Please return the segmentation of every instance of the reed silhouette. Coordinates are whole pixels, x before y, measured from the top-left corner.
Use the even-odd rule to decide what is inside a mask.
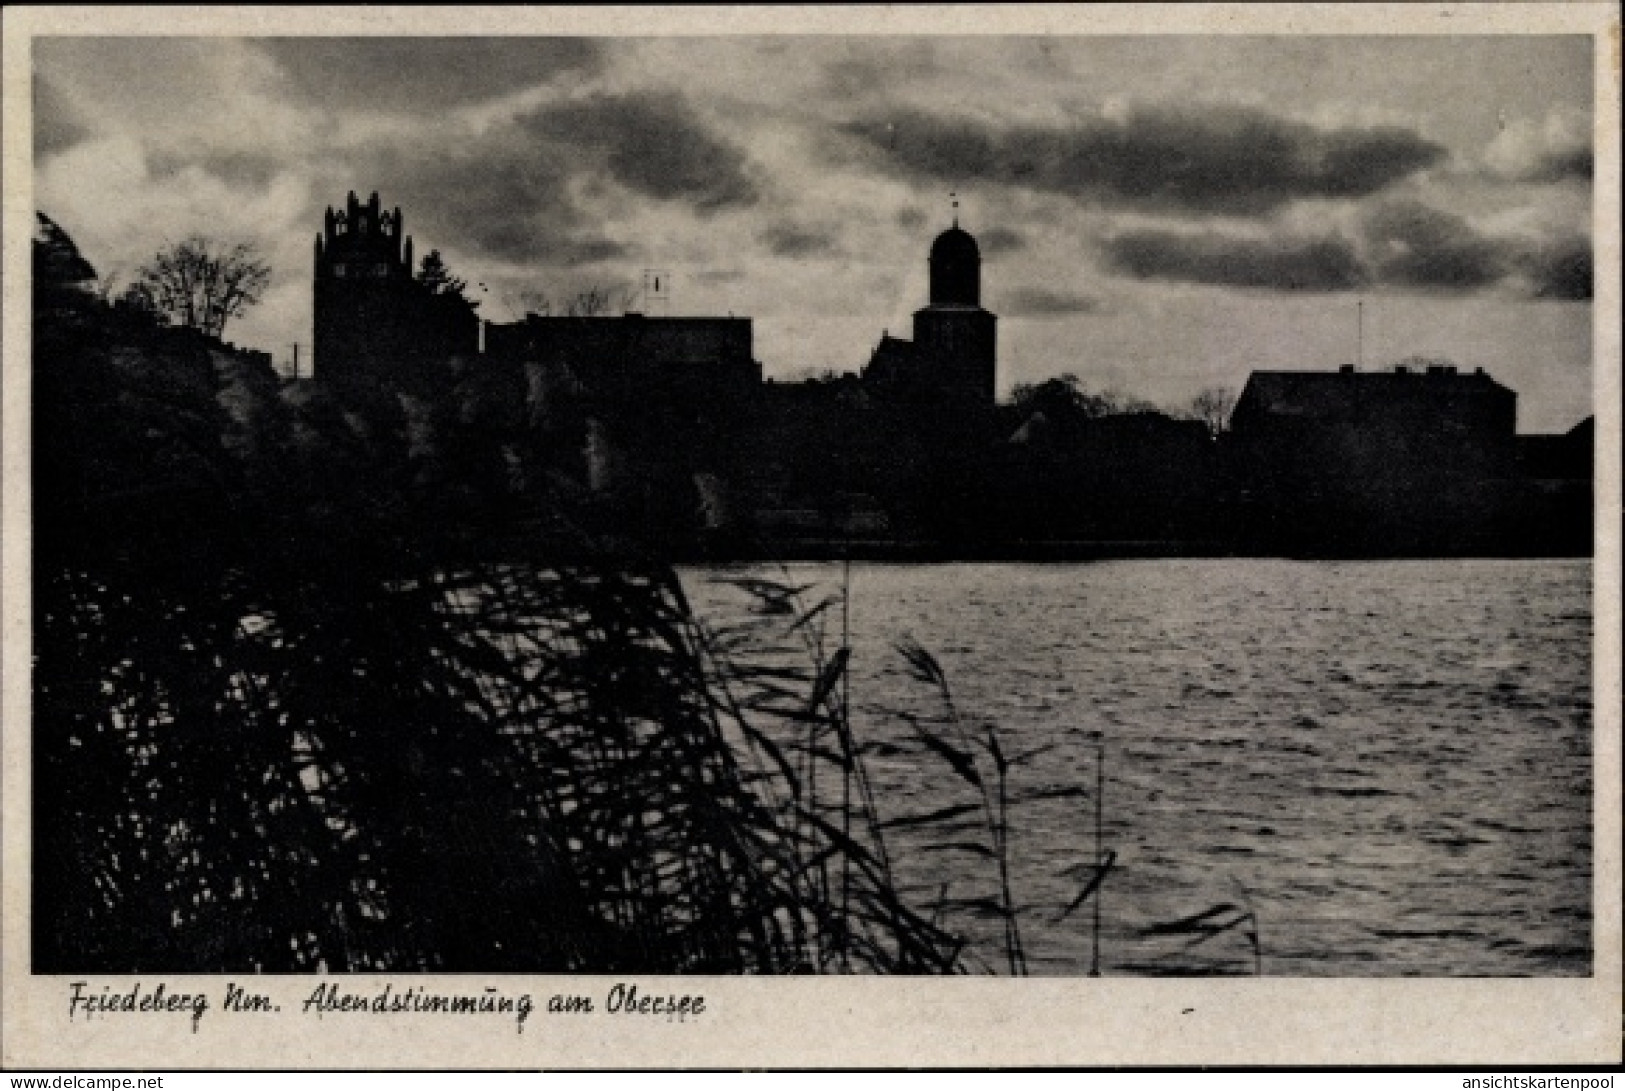
[[[670,567],[594,539],[580,505],[513,436],[387,388],[284,387],[218,342],[174,335],[78,290],[74,280],[38,286],[34,352],[33,971],[47,972],[399,971],[756,972],[943,972],[958,968],[956,941],[898,898],[874,830],[833,815],[753,723],[754,708],[802,678],[740,673],[696,622]],[[855,751],[839,715],[841,660],[823,664],[791,702],[818,744]]]

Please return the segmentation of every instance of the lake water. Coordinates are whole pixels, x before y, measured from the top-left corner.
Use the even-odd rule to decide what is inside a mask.
[[[964,723],[995,725],[1007,752],[1054,747],[1011,773],[1018,794],[1096,782],[1095,732],[1105,743],[1104,848],[1117,854],[1101,900],[1100,960],[1103,975],[1261,972],[1271,975],[1583,975],[1592,972],[1591,563],[1584,561],[1302,562],[1225,558],[1061,564],[853,565],[851,570],[852,702],[858,738],[905,744],[912,736],[898,712],[929,715],[939,707],[930,688],[912,678],[895,644],[912,637],[942,664]],[[1013,885],[1029,967],[1034,974],[1085,974],[1092,960],[1092,908],[1061,918],[1094,857],[1094,799],[1055,797],[1017,805],[1012,816]],[[883,816],[917,813],[969,799],[945,764],[885,746],[869,762]],[[953,898],[991,897],[997,884],[989,862],[898,835],[890,842],[902,883],[928,905],[949,882]],[[686,569],[683,578],[701,615],[722,622],[749,610],[748,597],[716,576],[784,577],[785,569]],[[998,928],[963,911],[948,920],[976,937],[975,957],[1003,972]],[[1250,912],[1258,937],[1256,956],[1244,923],[1211,934],[1160,928],[1225,904],[1237,907],[1206,919],[1219,925]],[[810,602],[841,587],[840,565],[789,565]]]

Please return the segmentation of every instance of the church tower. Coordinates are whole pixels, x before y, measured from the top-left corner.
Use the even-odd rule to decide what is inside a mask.
[[[405,233],[401,209],[384,210],[375,191],[365,203],[351,190],[343,209],[327,208],[322,231],[315,240],[313,298],[315,379],[341,383],[370,379],[413,380],[428,367],[453,356],[471,356],[477,351],[477,324],[471,309],[459,300],[431,297],[413,277],[413,242]]]
[[[322,231],[315,241],[313,300],[313,374],[316,379],[340,382],[379,375],[403,349],[403,317],[411,302],[411,241],[405,238],[400,210],[382,210],[377,192],[365,203],[351,190],[342,209],[327,208]]]
[[[952,227],[937,237],[930,251],[930,303],[934,305],[979,307],[980,303],[980,253],[974,237],[960,228],[956,217]]]
[[[404,235],[402,214],[398,206],[392,211],[382,209],[376,191],[365,204],[351,190],[345,208],[336,211],[329,205],[324,217],[324,231],[316,239],[316,274],[318,279],[382,280],[411,278],[412,241]]]
[[[937,237],[929,253],[930,295],[929,305],[914,314],[914,343],[930,371],[929,381],[944,392],[991,406],[996,396],[996,317],[980,306],[980,250],[973,236],[959,227],[957,215],[952,226]]]

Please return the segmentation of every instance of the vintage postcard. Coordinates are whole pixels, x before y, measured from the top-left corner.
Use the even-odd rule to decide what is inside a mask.
[[[413,1068],[1607,1063],[1620,1061],[1620,35],[1615,5],[1562,3],[838,8],[8,10],[5,15],[3,1054],[9,1068]]]

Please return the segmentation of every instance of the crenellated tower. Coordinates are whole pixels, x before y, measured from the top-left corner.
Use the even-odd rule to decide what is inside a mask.
[[[313,302],[315,379],[339,383],[363,380],[418,381],[436,364],[457,356],[472,357],[478,349],[478,328],[472,308],[458,297],[432,295],[413,278],[413,242],[405,233],[401,209],[384,209],[375,191],[365,203],[352,191],[342,209],[327,208],[322,231],[315,239]]]
[[[413,263],[412,241],[404,232],[404,220],[399,207],[389,210],[382,209],[376,191],[365,204],[351,190],[344,208],[336,210],[329,206],[324,216],[324,231],[315,239],[316,279],[411,279]]]

